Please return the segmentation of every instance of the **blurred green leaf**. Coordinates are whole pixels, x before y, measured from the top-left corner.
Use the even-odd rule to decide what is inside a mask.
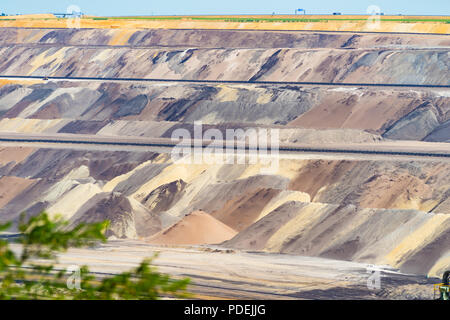
[[[8,241],[0,239],[0,299],[131,299],[145,299],[154,300],[164,296],[183,298],[191,297],[186,290],[190,279],[173,280],[168,275],[160,273],[151,264],[156,255],[152,258],[144,260],[138,267],[127,272],[104,278],[95,278],[85,265],[79,268],[79,279],[80,288],[69,288],[66,278],[71,274],[67,269],[57,270],[54,266],[57,262],[56,257],[58,252],[63,252],[71,248],[91,246],[99,242],[106,242],[105,232],[109,226],[109,221],[91,224],[79,224],[73,228],[69,228],[69,222],[58,216],[51,218],[45,211],[36,216],[30,217],[27,221],[25,214],[21,215],[18,227],[21,235],[19,239],[22,249],[18,257],[9,247]],[[0,226],[0,231],[4,231],[11,227],[11,222]],[[35,263],[36,259],[40,263]]]

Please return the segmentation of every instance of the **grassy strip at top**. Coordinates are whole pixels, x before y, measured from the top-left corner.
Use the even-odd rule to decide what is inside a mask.
[[[230,17],[191,17],[185,16],[173,17],[169,16],[163,17],[130,17],[96,17],[92,20],[189,20],[212,21],[235,22],[305,22],[325,22],[334,21],[332,22],[341,21],[366,21],[368,18],[248,18],[240,17],[236,18]],[[450,23],[450,19],[422,19],[417,18],[413,19],[397,18],[384,18],[381,16],[376,16],[379,17],[381,22],[400,22],[404,23],[425,22],[433,22]]]
[[[173,17],[169,16],[165,17],[144,17],[146,16],[140,17],[142,16],[137,16],[135,17],[95,17],[91,19],[96,20],[173,20],[192,19],[188,17]]]

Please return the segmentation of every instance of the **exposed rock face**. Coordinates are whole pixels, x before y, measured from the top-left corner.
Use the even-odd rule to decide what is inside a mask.
[[[28,44],[77,45],[103,46],[124,45],[143,47],[167,46],[192,47],[222,47],[247,48],[252,47],[271,48],[369,48],[384,45],[395,47],[404,46],[427,46],[431,47],[448,46],[450,42],[446,37],[413,34],[406,37],[400,35],[384,34],[386,35],[372,34],[325,33],[278,31],[254,31],[218,30],[172,30],[164,29],[130,30],[127,37],[122,37],[122,42],[111,43],[124,31],[113,29],[108,30],[96,29],[73,29],[3,28],[0,37],[0,44],[10,44],[17,43]]]
[[[423,140],[427,141],[438,142],[440,141],[445,142],[450,142],[450,120],[447,121],[436,128]]]
[[[449,169],[447,164],[392,162],[362,161],[336,161],[313,160],[303,163],[289,184],[289,189],[305,192],[311,195],[311,199],[316,202],[354,204],[368,208],[386,208],[399,209],[408,208],[426,211],[434,211],[439,203],[431,200],[435,195],[440,194],[440,199],[446,199],[448,195],[448,186],[450,182],[447,173]]]
[[[164,49],[154,49],[58,47],[37,46],[33,47],[18,47],[14,45],[5,45],[0,48],[0,73],[7,75],[15,75],[73,77],[101,77],[173,79],[232,80],[247,81],[252,80],[275,81],[338,82],[356,83],[409,84],[449,85],[448,72],[450,68],[446,51],[431,49],[417,51],[405,49],[401,50],[384,49],[358,50],[313,50],[292,48],[282,49],[194,49],[187,58],[188,50]],[[15,59],[18,55],[27,59]]]
[[[186,183],[181,179],[161,186],[154,190],[141,200],[142,204],[154,213],[158,213],[167,210],[178,201],[181,196],[181,193],[185,190]]]
[[[106,233],[108,237],[135,239],[141,237],[147,237],[157,232],[161,229],[161,225],[157,216],[144,208],[136,205],[133,200],[126,197],[119,193],[111,192],[105,192],[96,195],[89,199],[74,215],[71,219],[71,225],[76,225],[83,222],[86,223],[100,222],[106,220],[110,223]]]
[[[423,212],[408,210],[365,209],[349,206],[329,205],[314,203],[287,202],[224,244],[230,247],[251,250],[263,250],[311,256],[317,256],[341,260],[353,260],[383,264],[387,264],[400,268],[403,272],[420,273],[428,273],[438,259],[430,257],[442,257],[448,250],[444,244],[449,236],[450,215],[441,214],[427,214]],[[442,266],[434,275],[438,275],[446,269]],[[424,245],[416,246],[420,241],[425,241]],[[399,243],[391,240],[403,238]],[[410,234],[410,227],[415,230]]]
[[[119,194],[111,193],[105,193],[95,196],[84,205],[84,208],[80,208],[72,218],[72,224],[76,225],[83,222],[88,223],[100,222],[106,220],[110,221],[109,227],[106,233],[106,236],[114,236],[118,238],[136,238],[137,236],[133,211],[130,203],[127,198]]]
[[[386,138],[400,140],[421,140],[428,136],[433,130],[439,127],[439,123],[434,113],[429,109],[425,110],[416,110],[410,114],[406,117],[402,119],[397,123],[387,132],[384,135]]]

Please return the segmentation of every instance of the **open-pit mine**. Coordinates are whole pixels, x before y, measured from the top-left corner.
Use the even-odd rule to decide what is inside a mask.
[[[0,222],[17,221],[23,212],[30,216],[46,211],[51,215],[61,214],[73,224],[109,220],[108,243],[95,248],[70,250],[59,258],[62,265],[87,264],[92,271],[115,273],[137,264],[144,257],[161,252],[155,263],[161,270],[177,277],[189,276],[192,280],[191,290],[198,298],[281,299],[433,299],[433,286],[450,266],[450,42],[448,16],[436,21],[381,21],[382,29],[368,30],[361,21],[346,24],[334,21],[302,22],[245,22],[199,19],[118,19],[82,18],[79,28],[65,28],[65,20],[47,16],[0,19]],[[200,122],[202,139],[209,130],[226,139],[226,130],[277,130],[279,146],[277,154],[267,153],[267,158],[276,157],[277,165],[266,171],[264,160],[237,162],[200,161],[182,162],[173,160],[174,132],[189,132],[195,157],[195,131]],[[370,270],[381,271],[381,285],[375,288],[368,285]]]

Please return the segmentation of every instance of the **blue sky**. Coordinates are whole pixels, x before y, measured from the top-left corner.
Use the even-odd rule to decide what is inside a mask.
[[[283,0],[223,0],[219,1],[209,0],[119,0],[36,0],[0,0],[0,12],[5,12],[9,14],[26,13],[66,12],[67,6],[76,5],[86,14],[99,15],[179,15],[206,14],[270,14],[274,12],[278,14],[292,14],[296,8],[303,8],[312,14],[322,14],[334,12],[341,12],[345,14],[364,14],[369,5],[378,5],[385,14],[424,15],[450,15],[450,0],[429,0],[425,1],[405,0],[350,0],[346,1],[326,0],[305,1]]]

